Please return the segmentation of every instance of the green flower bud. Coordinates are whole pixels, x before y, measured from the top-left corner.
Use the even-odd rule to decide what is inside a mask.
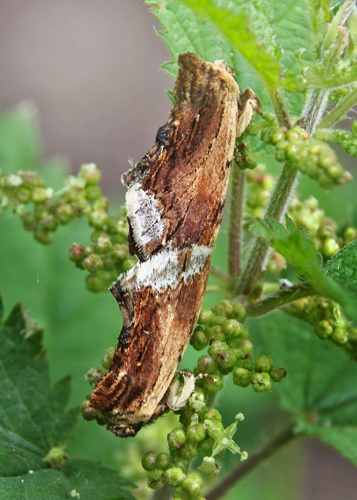
[[[23,226],[27,231],[35,231],[37,227],[37,220],[33,212],[25,212],[21,215]]]
[[[97,413],[95,409],[90,405],[89,401],[84,401],[86,402],[83,402],[80,408],[81,414],[82,412],[82,417],[87,421],[91,421],[97,418]]]
[[[109,206],[109,202],[108,198],[104,197],[102,197],[93,204],[93,209],[94,211],[98,210],[102,210],[107,211]]]
[[[81,261],[83,258],[83,247],[82,245],[78,243],[74,243],[70,248],[69,252],[69,256],[70,260],[75,261]]]
[[[213,307],[213,313],[214,315],[227,317],[231,315],[233,311],[233,306],[229,300],[221,300],[220,302]]]
[[[182,447],[186,442],[186,435],[184,430],[180,428],[175,428],[174,430],[169,433],[167,438],[168,440],[169,449],[171,450],[175,450]]]
[[[188,442],[187,442],[180,448],[179,453],[179,457],[183,460],[189,462],[194,459],[197,455],[198,453],[196,445]]]
[[[218,362],[218,358],[222,355],[229,349],[226,343],[223,342],[218,340],[214,340],[209,347],[208,352],[211,357]]]
[[[211,455],[213,447],[215,442],[213,438],[210,436],[209,436],[197,444],[197,447],[198,453],[202,454],[206,456],[207,456]]]
[[[218,410],[214,408],[211,408],[207,410],[199,415],[199,420],[202,422],[204,422],[204,420],[211,420],[216,422],[221,422],[222,420],[222,416]]]
[[[112,362],[115,350],[115,348],[114,347],[110,347],[106,352],[103,357],[102,360],[102,364],[103,368],[109,370],[110,366]]]
[[[118,260],[123,260],[127,257],[128,253],[127,245],[125,244],[115,244],[112,250],[112,255]]]
[[[213,340],[220,341],[224,343],[225,343],[225,336],[222,329],[222,326],[218,325],[214,325],[216,326],[211,326],[206,328],[206,335],[208,339]]]
[[[168,454],[163,452],[157,455],[155,466],[159,469],[164,471],[168,469],[170,467],[169,458]]]
[[[94,186],[99,183],[99,182],[101,178],[101,172],[96,166],[93,162],[89,164],[84,164],[82,165],[80,170],[79,177],[85,180],[86,185],[89,185]]]
[[[89,225],[97,229],[103,229],[108,220],[109,217],[107,213],[102,209],[96,209],[98,210],[92,212],[88,215],[88,219]]]
[[[86,200],[82,198],[72,203],[71,206],[75,216],[80,217],[82,216],[90,213],[90,207],[87,201]]]
[[[246,387],[250,384],[251,380],[251,372],[243,368],[236,368],[233,373],[233,380],[234,384],[240,387]]]
[[[202,490],[203,484],[202,478],[197,474],[193,473],[189,473],[186,477],[182,482],[182,489],[188,493],[191,497],[191,498],[195,498],[199,495],[200,495]]]
[[[29,189],[23,188],[21,188],[17,190],[15,196],[18,201],[22,204],[25,204],[29,202],[31,197],[31,193]]]
[[[175,487],[175,486],[179,486],[185,478],[186,476],[182,469],[178,467],[172,467],[165,471],[164,475],[165,481],[168,485]]]
[[[198,423],[198,424],[191,425],[187,428],[186,433],[186,437],[188,442],[192,444],[195,444],[203,440],[206,436],[206,432],[204,427],[202,423]]]
[[[223,374],[227,374],[231,372],[233,369],[236,363],[237,359],[232,349],[227,349],[226,351],[219,356],[217,360],[219,369]]]
[[[270,377],[269,373],[264,372],[262,373],[253,373],[251,376],[251,383],[252,381],[254,391],[259,392],[269,392],[272,388],[271,380]]]
[[[220,326],[224,323],[226,318],[224,316],[215,314],[212,314],[209,325],[212,327],[216,326]]]
[[[47,192],[46,188],[42,187],[35,187],[31,192],[31,198],[33,202],[37,204],[44,203],[47,199]]]
[[[331,324],[326,320],[323,320],[318,323],[315,328],[316,333],[320,338],[324,340],[330,337],[333,332],[333,328]]]
[[[44,461],[48,463],[51,467],[52,468],[56,469],[60,469],[64,464],[67,458],[67,455],[65,454],[63,449],[59,447],[53,447],[48,453],[44,459]]]
[[[148,487],[155,490],[163,487],[165,483],[164,472],[161,470],[155,469],[151,471],[150,471],[148,475]]]
[[[195,413],[196,412],[192,409],[183,407],[180,411],[180,415],[179,419],[181,424],[185,427],[187,427],[190,425],[192,417]]]
[[[254,369],[254,363],[250,355],[247,355],[242,359],[241,364],[243,368],[249,371],[253,371]]]
[[[150,471],[154,470],[156,467],[156,460],[157,456],[155,452],[153,451],[148,451],[144,456],[142,459],[142,465],[145,470],[149,472]]]
[[[90,201],[93,201],[99,199],[101,196],[101,190],[99,186],[89,186],[85,188],[85,198]]]
[[[239,320],[243,319],[245,316],[245,309],[243,305],[239,302],[237,301],[233,303],[233,309],[231,315],[234,319]]]
[[[287,373],[287,371],[283,368],[277,367],[273,367],[273,368],[270,373],[270,376],[273,381],[277,383],[281,381],[282,379],[286,377]]]
[[[257,372],[265,372],[270,373],[273,367],[273,361],[269,358],[265,356],[260,356],[257,360],[255,366],[256,373]]]
[[[95,273],[99,270],[103,269],[103,262],[99,255],[98,255],[94,253],[86,257],[83,261],[83,267],[91,273]]]
[[[63,204],[57,207],[56,211],[55,216],[58,221],[62,224],[66,224],[72,220],[74,216],[74,212],[70,204]]]
[[[331,336],[331,340],[337,345],[341,346],[347,343],[348,339],[348,333],[346,328],[341,327],[337,327],[333,332]]]
[[[103,370],[95,368],[91,368],[87,373],[85,376],[85,378],[90,384],[93,388],[96,388],[105,373]]]
[[[227,340],[227,341],[235,338],[239,338],[243,340],[247,338],[248,336],[248,331],[244,328],[243,324],[234,319],[228,319],[224,322],[223,326],[223,330],[222,330]]]
[[[112,244],[110,238],[107,236],[102,236],[97,239],[95,246],[95,251],[100,254],[105,254],[109,252],[112,248]]]
[[[205,333],[201,328],[197,327],[196,327],[190,340],[190,344],[194,347],[195,350],[199,351],[203,349],[208,346],[209,340]]]
[[[42,229],[37,229],[34,234],[35,239],[39,242],[45,245],[51,244],[53,240],[53,233],[46,231]]]
[[[200,357],[197,362],[197,366],[195,370],[196,375],[201,373],[204,374],[213,374],[217,373],[218,369],[217,364],[215,360],[209,356],[205,355]]]
[[[241,345],[241,349],[243,354],[245,355],[249,355],[252,354],[253,350],[253,344],[248,340],[244,340]]]
[[[54,215],[50,215],[50,214],[44,218],[40,220],[40,224],[41,228],[45,231],[49,231],[51,232],[56,230],[57,226],[57,222]]]
[[[198,319],[198,324],[203,325],[208,325],[211,319],[213,314],[212,310],[211,310],[207,308],[202,308]]]
[[[220,470],[219,466],[213,457],[208,457],[206,455],[203,459],[202,464],[197,468],[202,472],[209,478],[213,478],[216,477]]]
[[[106,285],[104,281],[101,277],[96,274],[91,274],[86,277],[86,286],[89,291],[96,293],[98,293],[106,289]]]

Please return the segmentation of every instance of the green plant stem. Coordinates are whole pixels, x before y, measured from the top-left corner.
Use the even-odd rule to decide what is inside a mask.
[[[303,117],[304,128],[312,135],[315,131],[316,127],[320,124],[322,116],[327,104],[327,99],[329,92],[327,89],[323,89],[315,87],[311,87],[305,106]]]
[[[241,269],[242,234],[242,230],[244,207],[244,198],[246,179],[246,173],[238,168],[238,166],[233,163],[232,180],[232,189],[231,198],[230,217],[229,240],[228,265],[229,273],[232,278],[236,278]]]
[[[205,496],[206,500],[217,500],[241,479],[254,469],[265,459],[271,456],[283,446],[294,439],[296,436],[293,430],[293,426],[290,426],[266,445],[260,450],[250,456],[247,461],[233,470]]]
[[[288,161],[284,166],[273,193],[265,215],[267,217],[272,217],[280,221],[287,211],[291,195],[294,189],[299,172],[294,163]],[[249,258],[246,264],[237,286],[236,293],[239,295],[249,295],[255,280],[263,273],[269,250],[269,244],[262,238],[257,237],[254,243]]]
[[[323,129],[324,128],[330,128],[340,121],[346,116],[347,112],[351,110],[357,103],[357,88],[355,88],[346,96],[321,120],[319,124],[319,128]]]
[[[230,276],[223,271],[218,267],[213,265],[211,265],[210,270],[210,272],[212,275],[213,276],[221,281],[226,284],[231,284],[232,282],[232,280]]]
[[[312,296],[318,294],[308,282],[306,282],[301,284],[293,286],[289,288],[281,290],[247,307],[246,312],[247,316],[251,317],[255,317],[264,315],[291,302],[308,296]]]

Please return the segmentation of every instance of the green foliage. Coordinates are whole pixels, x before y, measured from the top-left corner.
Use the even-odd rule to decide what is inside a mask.
[[[219,268],[213,268],[208,290],[222,292],[207,298],[191,340],[191,347],[181,364],[193,370],[176,379],[196,375],[195,390],[177,417],[171,412],[130,441],[120,443],[97,426],[82,422],[75,430],[78,411],[65,409],[70,395],[69,377],[62,378],[52,388],[42,342],[43,331],[29,323],[20,306],[16,306],[0,328],[0,442],[0,490],[3,498],[133,498],[126,488],[133,486],[111,469],[71,456],[77,445],[80,456],[92,455],[125,471],[134,481],[147,482],[150,489],[171,488],[174,499],[201,500],[209,479],[218,477],[221,469],[235,468],[237,460],[227,450],[244,460],[264,428],[270,437],[272,430],[290,439],[301,435],[317,437],[357,465],[356,378],[357,343],[356,282],[356,220],[344,213],[344,222],[330,220],[314,197],[304,200],[292,196],[298,175],[309,177],[326,189],[343,185],[352,179],[327,141],[333,141],[351,156],[356,156],[356,123],[350,132],[333,128],[357,103],[357,13],[353,0],[333,4],[329,1],[261,0],[145,0],[163,27],[159,34],[175,60],[163,66],[173,77],[177,73],[177,55],[191,50],[207,60],[223,59],[234,69],[240,88],[251,87],[261,100],[263,113],[237,142],[235,173],[248,181],[247,197],[240,200],[240,213],[246,212],[244,221],[232,205],[231,222],[240,217],[245,252],[228,243],[224,229],[213,257]],[[0,252],[9,295],[15,293],[31,303],[28,274],[40,269],[47,284],[31,305],[50,328],[45,340],[56,374],[75,373],[75,405],[85,398],[80,379],[106,341],[111,344],[117,333],[111,330],[113,310],[107,309],[107,298],[92,301],[74,277],[84,269],[88,291],[104,292],[109,283],[136,263],[128,253],[126,211],[121,206],[113,216],[99,186],[101,172],[94,164],[84,165],[77,176],[65,176],[64,170],[52,162],[44,169],[34,111],[26,105],[0,117],[0,212],[10,208],[39,243],[53,245],[35,253],[35,242],[12,229],[10,210],[3,214],[11,229],[2,229],[3,242]],[[227,245],[242,269],[237,283],[223,271]],[[104,355],[101,368],[88,371],[87,380],[94,387],[111,365],[113,347]],[[272,495],[254,485],[241,497],[276,499],[280,471],[274,477]],[[244,404],[250,417],[238,426],[249,425],[236,442],[234,437]],[[289,411],[292,428],[280,432],[279,409]],[[70,246],[69,257],[78,269],[67,268],[61,258],[72,241],[83,240]],[[279,407],[269,407],[271,390],[280,396]],[[279,447],[273,440],[259,452],[263,456]],[[346,205],[348,197],[335,191],[333,197]],[[141,485],[137,498],[148,498],[149,492]],[[277,310],[274,315],[253,320],[249,318]],[[85,402],[81,408],[86,419],[92,419]],[[64,449],[73,433],[77,437],[68,447],[70,457]],[[229,409],[219,406],[224,397],[230,402]],[[275,419],[266,418],[267,411],[274,411]],[[56,249],[57,241],[66,242]],[[276,171],[280,173],[274,188]],[[6,264],[12,258],[16,266]]]
[[[352,362],[343,352],[317,338],[308,326],[300,322],[292,322],[287,325],[279,315],[275,314],[266,319],[264,328],[255,323],[260,330],[267,352],[282,363],[289,374],[282,384],[278,385],[276,391],[281,401],[282,406],[291,413],[296,423],[295,432],[299,434],[306,434],[320,439],[327,444],[334,447],[347,459],[357,464],[357,388],[355,382],[357,375],[357,364]]]
[[[0,429],[1,452],[0,457],[0,489],[2,498],[51,498],[58,500],[71,498],[105,499],[109,497],[135,499],[124,487],[133,485],[119,477],[117,471],[98,466],[93,462],[71,458],[67,459],[64,448],[72,434],[79,417],[78,408],[67,410],[66,408],[70,394],[70,380],[68,376],[51,387],[49,379],[48,365],[42,343],[43,331],[32,324],[25,315],[21,305],[17,304],[0,326],[0,398],[1,402]]]

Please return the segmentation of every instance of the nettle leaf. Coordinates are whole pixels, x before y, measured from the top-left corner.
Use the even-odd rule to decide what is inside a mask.
[[[60,453],[70,437],[79,417],[78,408],[66,410],[70,394],[70,380],[68,376],[51,387],[49,377],[49,369],[42,343],[43,330],[35,327],[29,322],[20,304],[17,304],[0,326],[0,484],[1,498],[22,500],[37,498],[48,498],[52,500],[74,498],[83,498],[96,500],[110,498],[135,498],[122,486],[133,486],[118,476],[117,471],[97,466],[90,462],[69,458],[60,470],[51,469],[49,463],[45,460],[51,450],[58,448]],[[0,316],[3,309],[2,302],[0,298]]]
[[[325,270],[326,275],[331,277],[335,281],[345,288],[357,292],[357,239],[345,247],[326,263]]]
[[[287,370],[287,376],[284,382],[274,387],[280,399],[282,407],[292,413],[296,422],[295,432],[299,434],[305,434],[318,438],[325,443],[333,447],[349,460],[357,465],[357,367],[344,352],[333,345],[319,339],[311,327],[305,323],[288,318],[275,313],[266,318],[267,323],[256,322],[257,327],[260,331],[264,341],[264,351]]]
[[[266,2],[256,0],[248,3],[243,0],[198,0],[145,0],[146,5],[154,5],[153,12],[165,29],[159,33],[175,60],[180,53],[188,51],[196,52],[205,60],[223,59],[235,70],[238,82],[242,89],[249,87],[257,94],[265,111],[272,109],[269,96],[264,88],[263,79],[269,87],[282,85],[290,88],[295,85],[295,77],[301,73],[301,67],[294,53],[302,48],[309,54],[311,46],[310,25],[307,0],[300,1],[290,0],[283,2],[276,0],[271,0],[267,8]],[[288,110],[298,117],[301,112],[304,100],[303,95],[295,93],[286,95]],[[177,72],[177,63],[168,63],[163,66],[174,78]],[[270,44],[267,36],[261,37],[262,26],[271,35]],[[285,76],[280,80],[281,71]]]
[[[349,265],[347,274],[351,273],[354,251],[354,247],[346,253],[346,262],[341,255],[340,266],[331,264],[330,275],[326,272],[322,265],[321,260],[304,229],[296,229],[289,222],[289,231],[275,219],[269,218],[263,220],[259,219],[250,227],[250,231],[257,236],[262,237],[268,241],[275,250],[279,253],[307,279],[318,293],[339,303],[342,307],[347,316],[355,322],[357,322],[356,297],[353,292],[357,291],[351,285],[346,287],[346,280],[341,280],[341,270],[339,279],[335,280],[336,272],[337,268],[341,269],[342,261],[347,265]],[[332,274],[332,266],[336,271]],[[334,262],[333,258],[330,262]]]

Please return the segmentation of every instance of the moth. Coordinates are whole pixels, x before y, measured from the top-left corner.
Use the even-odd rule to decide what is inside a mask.
[[[154,145],[144,157],[121,178],[127,189],[126,202],[129,231],[128,241],[130,251],[139,258],[138,265],[120,277],[109,289],[118,302],[124,321],[117,347],[108,373],[100,380],[91,397],[88,406],[98,420],[117,436],[126,437],[135,435],[141,427],[152,422],[168,408],[176,409],[184,404],[193,391],[192,379],[184,376],[185,386],[181,396],[177,392],[177,367],[188,344],[200,312],[209,273],[212,252],[221,222],[236,139],[252,120],[254,111],[260,112],[260,103],[253,91],[249,89],[242,93],[237,84],[233,70],[223,61],[206,62],[193,53],[185,53],[178,57],[179,70],[174,90],[175,105],[166,124],[159,128]]]

